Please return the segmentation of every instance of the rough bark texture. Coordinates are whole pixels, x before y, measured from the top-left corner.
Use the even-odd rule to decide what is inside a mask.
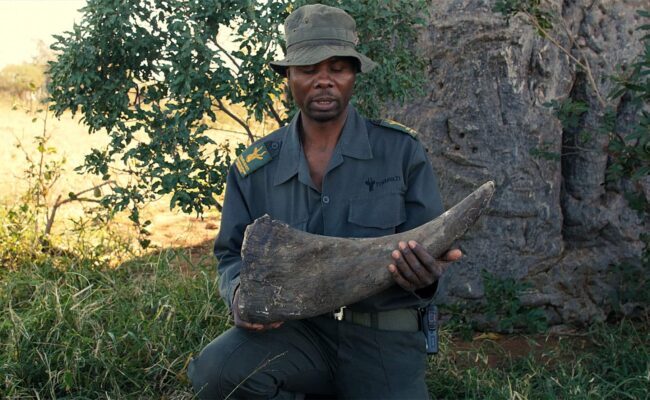
[[[466,257],[449,271],[441,285],[438,302],[481,301],[484,295],[480,270],[485,269],[499,276],[526,280],[535,286],[522,297],[525,304],[543,307],[551,324],[583,324],[606,319],[613,309],[619,282],[611,267],[641,254],[639,233],[648,229],[627,205],[619,185],[605,182],[607,136],[594,133],[602,109],[585,75],[556,47],[538,35],[522,15],[508,21],[491,10],[494,2],[485,0],[441,0],[432,3],[430,24],[423,31],[421,45],[430,63],[427,96],[391,112],[394,118],[418,130],[440,178],[445,203],[451,206],[480,182],[495,180],[497,191],[488,212],[460,243]],[[589,61],[601,93],[606,95],[612,87],[606,76],[612,75],[620,65],[633,59],[640,50],[637,10],[648,6],[647,0],[547,1],[558,19],[553,32],[569,48],[572,35]],[[577,131],[563,131],[562,125],[544,103],[569,97],[586,101],[591,107]],[[561,160],[549,161],[530,155],[529,150],[545,144],[552,151],[562,155]],[[620,125],[624,126],[630,115],[629,104],[616,102]],[[576,136],[583,130],[594,132],[592,140],[576,149]],[[633,312],[637,304],[623,304],[623,311]],[[560,27],[565,23],[570,35]]]

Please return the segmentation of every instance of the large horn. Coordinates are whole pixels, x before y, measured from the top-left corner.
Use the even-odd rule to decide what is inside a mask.
[[[452,208],[437,218],[415,229],[397,234],[374,238],[349,239],[316,235],[296,230],[283,223],[273,220],[267,215],[257,219],[246,229],[242,250],[242,265],[238,304],[240,316],[246,321],[262,323],[312,317],[358,301],[384,290],[393,285],[394,281],[386,266],[392,262],[391,252],[396,249],[399,241],[415,240],[422,244],[434,257],[439,257],[475,222],[494,194],[494,183],[489,181]]]

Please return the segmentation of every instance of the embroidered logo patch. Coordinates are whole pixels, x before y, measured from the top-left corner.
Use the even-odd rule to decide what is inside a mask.
[[[271,161],[272,157],[267,150],[266,145],[263,143],[248,147],[235,161],[235,166],[241,176],[245,177],[254,171]]]
[[[380,187],[390,182],[397,182],[401,181],[401,177],[399,176],[391,176],[393,177],[388,177],[377,180],[371,177],[367,178],[365,182],[364,183],[368,186],[369,190],[369,192],[372,192],[375,188],[376,187]]]

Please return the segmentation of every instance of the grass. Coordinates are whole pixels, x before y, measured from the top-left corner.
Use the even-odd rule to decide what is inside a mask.
[[[214,269],[207,260],[187,271],[184,250],[162,252],[114,269],[101,270],[72,265],[66,270],[59,270],[46,263],[22,268],[13,272],[4,271],[1,277],[0,306],[4,317],[0,323],[0,397],[5,398],[192,398],[184,371],[190,357],[225,329],[228,317],[218,295]]]
[[[67,269],[56,268],[47,260],[38,264],[26,265],[14,272],[0,271],[0,311],[4,317],[0,321],[0,397],[12,399],[48,398],[154,398],[185,399],[194,397],[185,373],[189,359],[228,326],[227,313],[217,293],[217,282],[211,258],[191,259],[186,250],[168,250],[133,261],[116,269],[95,269],[69,261]],[[645,399],[650,397],[650,334],[645,324],[623,321],[612,325],[596,325],[578,337],[516,336],[461,342],[448,329],[442,332],[441,353],[431,359],[428,376],[431,397],[441,399]]]
[[[430,363],[428,384],[433,398],[447,399],[650,399],[650,335],[647,322],[643,323],[624,320],[616,324],[597,324],[578,336],[516,336],[516,347],[528,348],[527,354],[522,354],[502,339],[496,340],[480,340],[468,349],[459,350],[448,337],[443,342],[443,352]]]

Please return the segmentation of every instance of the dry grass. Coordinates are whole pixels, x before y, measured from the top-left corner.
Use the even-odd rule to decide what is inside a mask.
[[[0,202],[7,204],[15,203],[28,186],[23,177],[23,172],[28,164],[22,149],[15,146],[20,141],[34,158],[37,153],[33,138],[43,134],[45,112],[36,113],[21,106],[14,111],[12,101],[5,98],[0,98],[0,135],[3,144],[0,148]],[[63,174],[56,186],[56,192],[51,194],[54,199],[59,193],[65,196],[70,192],[78,192],[101,182],[100,177],[83,175],[74,172],[74,168],[82,163],[85,155],[93,148],[100,148],[108,144],[108,136],[100,132],[90,135],[78,116],[74,118],[67,112],[59,119],[54,118],[51,114],[47,117],[46,128],[51,137],[50,145],[56,149],[57,153],[51,157],[58,158],[65,157],[66,161]],[[219,226],[220,217],[217,211],[210,211],[200,218],[169,209],[169,197],[164,197],[146,206],[142,215],[147,219],[151,219],[152,245],[159,247],[177,247],[194,246],[213,240]],[[213,130],[213,137],[221,142],[228,141],[232,144],[246,143],[248,137],[235,131],[242,129],[224,119],[226,123]],[[56,233],[65,234],[66,225],[61,222],[71,217],[79,217],[83,215],[83,207],[79,204],[71,203],[61,209],[55,229]],[[260,136],[271,131],[269,126],[257,126],[253,131]],[[117,221],[126,225],[126,216],[118,216]]]

